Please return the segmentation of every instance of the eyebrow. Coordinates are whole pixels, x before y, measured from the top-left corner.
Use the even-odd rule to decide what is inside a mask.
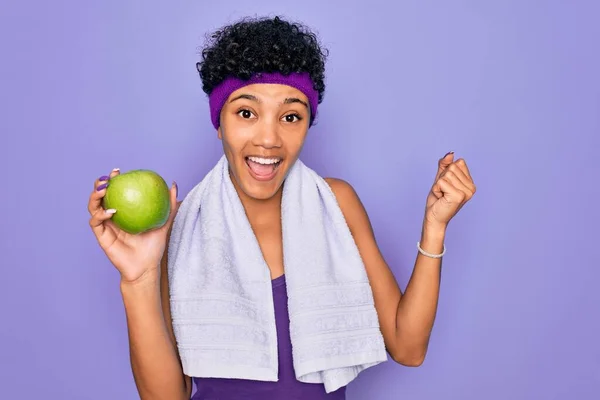
[[[242,94],[238,96],[229,101],[229,103],[232,103],[237,100],[241,99],[245,99],[253,101],[258,102],[260,103],[259,99],[255,96],[248,94]]]
[[[297,98],[287,98],[284,100],[284,104],[288,104],[297,103],[303,104],[308,110],[309,107],[307,103]]]
[[[244,99],[257,102],[257,103],[261,103],[261,102],[256,96],[249,94],[242,94],[238,96],[229,101],[229,103],[232,103],[237,100]],[[300,104],[304,105],[307,109],[309,108],[308,104],[304,101],[303,101],[298,98],[286,98],[283,103],[284,104],[300,103]]]

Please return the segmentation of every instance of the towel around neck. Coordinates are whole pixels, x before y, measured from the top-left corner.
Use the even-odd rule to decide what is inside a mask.
[[[230,177],[227,159],[223,155],[216,165],[184,198],[174,222],[168,249],[168,270],[172,321],[184,373],[193,377],[233,378],[276,381],[278,376],[277,341],[270,272]],[[307,383],[323,383],[328,393],[350,383],[362,370],[386,361],[387,357],[370,286],[363,262],[334,194],[326,181],[298,159],[291,168],[283,186],[282,203],[282,224],[284,264],[287,286],[294,368],[298,380]]]

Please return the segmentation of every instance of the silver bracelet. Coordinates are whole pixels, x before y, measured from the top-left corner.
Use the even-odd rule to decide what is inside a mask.
[[[441,254],[433,254],[425,252],[420,246],[420,242],[417,242],[417,248],[419,252],[425,256],[432,258],[439,258],[443,257],[446,251],[445,243],[443,246],[443,250]]]

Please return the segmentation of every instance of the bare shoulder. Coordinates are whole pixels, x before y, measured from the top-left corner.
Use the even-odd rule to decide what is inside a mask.
[[[337,178],[329,177],[323,178],[328,184],[331,188],[337,198],[340,197],[338,201],[344,198],[355,196],[357,195],[354,189],[351,184],[344,180]]]
[[[353,186],[347,181],[337,178],[328,177],[324,179],[328,184],[332,190],[349,227],[353,231],[358,229],[369,228],[370,230],[370,223],[365,208]]]

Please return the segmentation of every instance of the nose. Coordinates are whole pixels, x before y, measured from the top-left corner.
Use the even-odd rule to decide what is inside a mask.
[[[278,130],[278,125],[271,121],[263,121],[256,125],[257,130],[252,141],[254,145],[259,146],[266,148],[274,148],[281,147],[281,137]]]

